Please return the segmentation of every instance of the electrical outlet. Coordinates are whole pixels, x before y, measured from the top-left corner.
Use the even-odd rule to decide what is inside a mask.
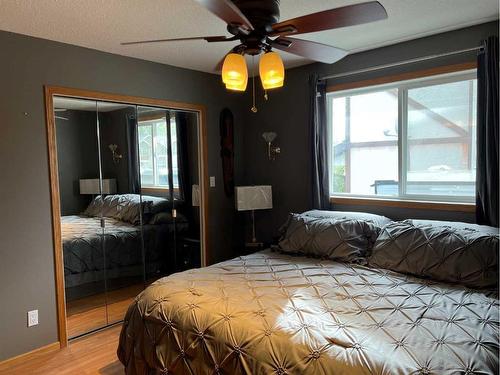
[[[215,176],[210,176],[210,187],[215,187],[216,183],[215,182]]]
[[[31,327],[39,324],[38,315],[38,310],[31,310],[33,311],[28,311],[28,327]]]

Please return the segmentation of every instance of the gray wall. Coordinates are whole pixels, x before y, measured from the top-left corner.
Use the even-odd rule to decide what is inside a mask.
[[[126,108],[105,112],[99,114],[99,120],[100,142],[103,178],[112,178],[116,179],[117,189],[117,194],[136,193],[131,188],[129,180],[130,173],[129,168],[129,140],[127,134],[129,126],[127,116],[135,116],[135,107],[131,106]],[[111,151],[108,146],[115,143],[118,147],[117,152],[123,156],[118,163],[114,163]]]
[[[209,221],[211,261],[218,261],[232,256],[232,243],[238,235],[238,229],[233,230],[234,214],[234,199],[225,197],[222,185],[222,171],[219,147],[218,114],[223,107],[229,106],[235,112],[236,139],[242,139],[241,130],[244,126],[238,106],[242,103],[241,96],[227,93],[221,84],[218,76],[168,66],[0,31],[1,58],[0,63],[0,81],[2,85],[0,92],[0,174],[1,178],[0,191],[2,213],[0,223],[0,360],[13,356],[56,341],[57,337],[53,247],[49,185],[48,157],[44,111],[43,85],[53,85],[202,104],[207,107],[208,124],[208,173],[217,177],[217,187],[209,189]],[[40,325],[28,329],[26,313],[32,309],[39,309]],[[242,153],[238,152],[236,160],[237,171],[241,171]],[[237,150],[241,150],[241,142],[236,144]]]
[[[58,157],[59,187],[60,193],[61,215],[73,215],[78,214],[87,208],[92,196],[86,195],[81,195],[79,191],[79,179],[84,178],[96,178],[99,174],[97,133],[95,112],[67,110],[58,114],[66,120],[56,118],[56,126]]]
[[[424,56],[478,46],[481,40],[489,35],[498,34],[498,21],[481,25],[376,49],[352,55],[332,65],[312,64],[286,71],[285,84],[283,88],[269,92],[269,101],[265,103],[260,92],[258,92],[258,111],[255,115],[247,112],[248,120],[244,132],[244,153],[249,161],[245,166],[244,184],[272,184],[274,207],[271,211],[260,211],[256,213],[257,230],[261,240],[271,240],[277,229],[285,220],[289,212],[301,212],[311,208],[311,183],[310,137],[308,121],[308,78],[310,74],[329,75]],[[400,219],[409,217],[451,220],[474,221],[474,215],[454,212],[414,210],[385,207],[340,206],[336,205],[333,209],[339,210],[364,211],[383,214],[394,219]],[[329,84],[363,80],[438,66],[476,60],[473,54],[455,56],[397,68],[341,79]],[[261,135],[265,131],[271,130],[278,133],[277,145],[281,146],[282,153],[273,163],[267,160],[266,147]]]
[[[272,184],[275,208],[270,212],[257,212],[258,230],[268,240],[290,211],[302,211],[310,208],[311,187],[307,84],[309,73],[316,72],[322,74],[346,71],[419,56],[478,45],[479,41],[490,34],[497,34],[498,23],[491,23],[464,30],[435,36],[353,55],[334,65],[313,64],[288,71],[284,88],[270,93],[270,100],[265,104],[259,95],[258,114],[249,113],[251,96],[227,93],[220,84],[218,76],[211,75],[0,31],[1,56],[0,63],[0,114],[0,164],[2,208],[0,223],[0,360],[34,349],[57,340],[53,255],[46,133],[44,114],[43,84],[56,85],[123,94],[205,104],[208,112],[208,174],[216,176],[217,187],[209,189],[209,230],[211,262],[231,257],[233,244],[242,240],[241,225],[245,215],[235,213],[233,198],[224,196],[219,141],[218,115],[223,106],[231,108],[235,116],[236,184]],[[267,130],[279,132],[278,143],[282,148],[282,155],[273,163],[267,161],[265,144],[260,135]],[[437,217],[434,212],[358,207],[363,210],[383,213],[396,218],[409,216]],[[26,311],[39,309],[40,324],[30,329],[26,328]],[[473,55],[418,65],[419,70],[435,65],[470,60]],[[416,67],[406,67],[368,76],[355,77],[361,79],[411,70]],[[441,212],[439,217],[472,220],[472,216]]]

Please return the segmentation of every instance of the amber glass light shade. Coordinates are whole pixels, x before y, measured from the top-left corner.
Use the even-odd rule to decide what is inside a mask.
[[[247,86],[248,78],[248,72],[246,62],[244,57],[239,54],[231,53],[226,56],[223,64],[222,73],[222,80],[225,85],[227,89],[231,90],[240,91],[245,91]]]
[[[263,88],[267,90],[275,88],[282,87],[284,83],[284,79],[285,75],[284,66],[281,58],[279,54],[275,52],[267,52],[260,58],[259,67],[259,72]]]

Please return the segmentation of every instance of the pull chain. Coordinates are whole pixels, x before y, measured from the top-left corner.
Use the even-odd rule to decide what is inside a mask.
[[[258,111],[256,106],[255,103],[255,68],[254,59],[254,55],[252,55],[252,76],[253,74],[252,81],[252,91],[253,101],[253,105],[251,109],[252,112],[255,113]]]

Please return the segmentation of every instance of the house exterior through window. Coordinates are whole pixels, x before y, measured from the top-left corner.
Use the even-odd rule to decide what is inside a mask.
[[[166,117],[143,121],[139,121],[138,126],[139,157],[140,161],[140,166],[141,188],[169,189],[169,153],[173,161],[171,165],[173,177],[173,185],[174,189],[179,188],[177,140],[177,132],[175,120],[175,116],[171,116],[168,125]],[[171,153],[168,151],[171,146]]]
[[[331,92],[327,96],[329,136],[329,160],[330,192],[332,196],[346,196],[408,200],[452,202],[473,202],[475,197],[476,153],[476,116],[477,86],[475,70],[467,71],[392,83],[383,85]]]

